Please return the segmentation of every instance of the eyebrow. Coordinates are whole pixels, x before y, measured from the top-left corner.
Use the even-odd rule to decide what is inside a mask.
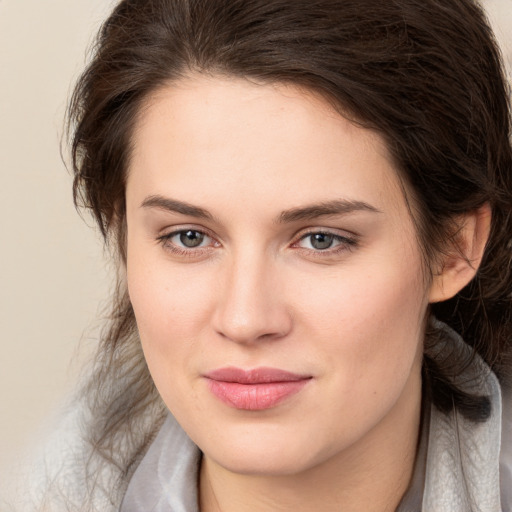
[[[343,215],[355,212],[362,211],[377,213],[382,213],[381,211],[366,202],[342,199],[333,200],[290,209],[283,211],[274,222],[281,224],[313,219],[324,216],[328,216]],[[201,219],[214,220],[214,216],[205,209],[185,202],[159,195],[150,195],[142,202],[141,207],[146,208],[156,208]]]
[[[146,208],[156,208],[166,210],[172,212],[181,214],[202,219],[213,220],[213,216],[208,211],[204,209],[185,202],[157,195],[153,195],[148,197],[142,202],[141,207]]]
[[[343,215],[360,211],[365,211],[375,213],[383,213],[379,210],[370,204],[361,201],[338,199],[335,200],[323,202],[302,207],[293,208],[282,212],[276,221],[279,223],[286,223],[313,219],[324,216],[328,216]]]

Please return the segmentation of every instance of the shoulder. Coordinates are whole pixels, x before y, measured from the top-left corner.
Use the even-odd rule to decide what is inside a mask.
[[[43,433],[44,441],[33,453],[27,456],[13,472],[12,479],[2,505],[9,511],[24,512],[71,512],[75,511],[106,512],[117,510],[119,504],[112,501],[109,483],[117,477],[115,468],[108,465],[95,467],[92,447],[85,437],[85,424],[87,416],[87,409],[82,401],[76,401],[66,406],[46,426]]]

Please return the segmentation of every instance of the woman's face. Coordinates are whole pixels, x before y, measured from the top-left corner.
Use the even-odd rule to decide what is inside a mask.
[[[372,443],[389,438],[409,416],[416,414],[420,403],[422,338],[429,291],[422,273],[422,259],[413,226],[397,175],[382,139],[374,133],[348,122],[318,97],[291,86],[255,84],[241,79],[195,76],[159,90],[146,103],[137,122],[126,193],[128,234],[127,263],[128,284],[147,364],[163,400],[191,438],[211,460],[232,471],[265,474],[287,474],[368,448]]]

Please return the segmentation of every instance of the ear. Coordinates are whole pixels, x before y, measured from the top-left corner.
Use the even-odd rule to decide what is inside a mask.
[[[489,235],[492,215],[490,205],[486,203],[478,209],[468,212],[458,219],[458,231],[452,245],[441,258],[437,270],[433,276],[429,297],[429,303],[445,301],[453,297],[469,283],[475,275],[481,262]]]

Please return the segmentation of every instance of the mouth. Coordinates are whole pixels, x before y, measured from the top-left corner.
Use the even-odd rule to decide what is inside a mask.
[[[226,404],[237,409],[255,411],[273,408],[300,391],[313,378],[308,375],[300,375],[279,369],[262,367],[249,370],[231,367],[216,369],[205,375],[209,389],[216,397]]]

